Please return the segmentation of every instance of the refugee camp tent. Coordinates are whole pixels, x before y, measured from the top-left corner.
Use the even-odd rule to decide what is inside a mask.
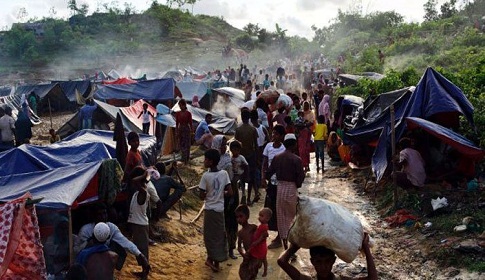
[[[124,129],[128,132],[133,131],[139,134],[141,138],[142,132],[142,119],[137,117],[142,110],[142,107],[145,102],[142,100],[135,102],[132,106],[126,107],[116,107],[100,101],[94,100],[98,107],[93,114],[93,123],[95,128],[101,130],[112,130],[114,127],[114,123],[118,114],[120,115]],[[170,114],[156,119],[156,123],[159,123],[161,127],[160,131],[154,130],[155,126],[155,120],[151,119],[151,128],[148,135],[156,135],[158,144],[161,148],[162,155],[172,153],[174,146],[174,140],[172,134],[174,133],[175,121]],[[57,134],[63,139],[78,131],[80,126],[79,117],[79,113],[77,113],[60,128],[58,129]],[[155,116],[157,116],[157,110],[150,105],[149,104],[148,110]]]
[[[26,85],[18,86],[16,89],[14,94],[20,96],[24,93],[27,98],[31,92],[35,92],[35,93],[40,99],[38,106],[38,112],[43,111],[49,111],[49,105],[52,111],[65,111],[70,109],[70,106],[66,106],[69,102],[69,100],[58,83],[50,83],[48,84]]]
[[[463,93],[462,90],[432,68],[428,68],[423,75],[417,85],[415,90],[411,95],[408,101],[402,104],[404,109],[396,110],[396,141],[399,141],[407,128],[405,119],[408,117],[415,117],[424,119],[441,125],[447,128],[456,128],[459,123],[459,116],[462,115],[474,127],[473,112],[474,108]],[[391,135],[390,126],[388,123],[381,134],[375,151],[372,160],[372,166],[377,182],[381,180],[385,173],[391,156],[390,151],[390,141]]]
[[[99,100],[119,99],[124,100],[136,100],[140,99],[149,100],[170,100],[174,98],[175,80],[171,79],[159,79],[135,82],[137,83],[127,84],[99,85],[93,96]]]
[[[383,93],[372,99],[368,98],[364,103],[365,104],[362,121],[357,123],[354,127],[345,133],[346,137],[344,139],[346,143],[368,144],[375,145],[383,129],[390,120],[390,105],[394,103],[395,113],[396,116],[400,116],[404,113],[405,106],[402,104],[406,104],[415,90],[415,87],[407,87],[402,89],[385,93]]]
[[[76,96],[76,91],[80,93],[81,95],[85,97],[91,92],[92,86],[91,82],[87,80],[82,80],[78,81],[52,81],[51,83],[53,84],[58,83],[60,86],[63,92],[67,98],[70,102],[75,102],[77,101]]]
[[[408,129],[414,129],[419,128],[436,137],[446,144],[452,147],[458,151],[461,155],[465,156],[471,160],[478,161],[482,160],[485,155],[485,151],[477,147],[474,143],[467,139],[463,136],[457,133],[450,129],[444,127],[438,124],[428,121],[424,119],[413,117],[406,117],[406,123]]]
[[[245,101],[245,95],[244,91],[236,88],[228,87],[223,87],[217,88],[212,89],[212,93],[210,97],[211,102],[210,105],[210,111],[213,111],[214,104],[221,103],[223,104],[223,106],[229,107],[241,108]],[[225,114],[226,116],[231,117],[237,117],[233,115],[234,114],[230,115]],[[222,111],[218,113],[222,116]]]
[[[198,97],[200,106],[205,109],[210,109],[210,96],[207,91],[208,89],[207,84],[203,82],[191,81],[181,81],[176,83],[177,88],[179,89],[183,97],[187,102],[191,104],[193,97],[196,96]]]
[[[356,74],[340,74],[339,77],[346,85],[353,85],[357,84],[360,79],[366,78],[372,80],[380,80],[384,78],[386,76],[381,74],[373,72],[362,72],[364,73]]]
[[[75,133],[64,139],[60,142],[55,143],[49,146],[55,147],[74,146],[83,145],[87,143],[102,143],[106,148],[111,158],[116,158],[116,141],[113,140],[114,133],[113,131],[97,130],[82,130]],[[150,166],[154,164],[158,155],[157,148],[157,141],[155,137],[144,134],[139,134],[140,139],[140,143],[139,150],[142,156],[144,162],[146,166]],[[125,137],[128,133],[127,131]]]
[[[363,106],[364,100],[360,97],[352,95],[342,95],[337,98],[337,109],[338,109],[340,113],[338,121],[339,124],[343,124],[347,122],[347,119],[349,119],[348,122],[350,122],[350,120],[359,107]]]
[[[195,127],[200,121],[204,120],[207,114],[212,114],[212,123],[209,124],[209,128],[210,127],[221,133],[226,134],[234,134],[237,124],[234,118],[228,118],[206,110],[200,108],[194,107],[188,104],[187,105],[187,110],[192,114],[192,118],[195,123],[196,121]],[[175,112],[181,111],[178,103],[171,109]]]
[[[107,74],[110,79],[117,80],[121,78],[122,78],[122,76],[119,72],[114,69],[111,69]]]
[[[19,110],[22,110],[21,101],[21,96],[14,95],[10,95],[8,96],[0,97],[0,105],[4,110],[8,105],[12,110],[12,115],[14,119],[17,119]],[[29,117],[32,123],[32,124],[36,125],[41,123],[41,119],[29,108],[29,113],[30,111]]]

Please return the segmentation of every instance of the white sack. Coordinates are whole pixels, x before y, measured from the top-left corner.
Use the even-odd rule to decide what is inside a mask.
[[[364,235],[363,227],[358,217],[342,206],[332,202],[322,199],[304,196],[300,196],[295,219],[293,224],[289,232],[288,240],[293,243],[303,248],[309,248],[315,246],[324,246],[334,251],[340,259],[348,263],[352,262],[358,254],[362,244]]]

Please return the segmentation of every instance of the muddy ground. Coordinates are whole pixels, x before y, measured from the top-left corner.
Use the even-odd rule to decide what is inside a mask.
[[[392,227],[383,220],[384,210],[377,210],[378,197],[383,195],[382,191],[374,192],[372,183],[368,184],[365,191],[364,186],[369,169],[354,171],[347,167],[331,166],[327,159],[326,173],[315,173],[315,165],[311,166],[312,171],[308,173],[303,186],[300,190],[301,194],[327,199],[339,203],[358,215],[367,231],[371,234],[375,244],[372,250],[380,279],[485,279],[485,274],[470,272],[465,269],[444,265],[436,252],[445,248],[455,247],[465,240],[477,240],[478,233],[467,233],[459,234],[438,229],[433,230],[411,227]],[[150,262],[153,269],[148,279],[238,279],[238,269],[242,257],[222,263],[222,272],[214,273],[204,265],[206,255],[202,235],[202,219],[192,222],[202,202],[196,202],[195,193],[188,192],[184,198],[192,207],[183,210],[181,220],[177,208],[169,211],[170,220],[163,220],[158,223],[164,236],[156,245],[150,247]],[[334,273],[350,276],[366,276],[365,259],[361,255],[350,265],[338,259],[334,267]],[[181,167],[182,177],[188,186],[196,185],[202,171],[202,157],[191,159],[190,165]],[[276,261],[282,249],[268,251],[268,277],[259,279],[288,279],[277,265]],[[128,256],[127,262],[122,271],[116,273],[116,279],[136,279],[133,272],[141,270],[132,256]],[[47,116],[44,123],[34,128],[33,144],[45,144],[51,124]],[[308,250],[300,250],[295,265],[308,273],[315,275],[309,260]],[[73,115],[62,115],[53,117],[52,128],[57,129]],[[255,213],[263,206],[262,200],[251,207],[252,214],[251,221],[257,224]],[[476,258],[476,262],[483,262],[483,251],[480,252]],[[421,218],[419,223],[423,224],[427,222],[426,218]],[[274,237],[275,233],[271,231],[270,238]]]

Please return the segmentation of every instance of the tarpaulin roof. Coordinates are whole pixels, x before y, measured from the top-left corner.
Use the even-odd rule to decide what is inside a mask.
[[[24,174],[33,172],[58,168],[77,164],[100,161],[111,158],[110,154],[107,148],[103,143],[95,142],[85,142],[81,144],[75,145],[59,142],[59,144],[46,146],[22,145],[4,152],[0,153],[0,176],[5,176],[13,174]]]
[[[33,197],[39,198],[42,197],[42,201],[36,204],[37,207],[46,207],[50,208],[63,209],[73,205],[76,200],[84,191],[93,177],[97,173],[102,161],[89,162],[65,166],[59,168],[44,170],[21,174],[12,174],[0,176],[0,200],[4,201],[12,199],[20,196],[27,192],[31,193]]]
[[[72,102],[76,102],[76,91],[77,89],[79,93],[84,96],[91,91],[91,82],[88,80],[84,80],[80,81],[52,81],[53,84],[58,83],[68,100]]]
[[[425,72],[418,84],[415,91],[407,105],[405,115],[408,117],[419,117],[427,119],[434,115],[439,113],[458,112],[464,116],[472,126],[474,125],[473,116],[473,111],[474,109],[472,105],[463,93],[462,90],[436,71],[429,67]]]
[[[81,130],[71,135],[63,140],[63,141],[52,144],[51,146],[55,147],[60,146],[73,146],[84,145],[87,143],[99,143],[103,144],[108,152],[110,157],[116,158],[116,143],[113,139],[114,131],[96,130]],[[146,166],[150,166],[153,162],[157,155],[157,145],[155,137],[144,134],[139,134],[140,142],[139,150],[143,157],[143,159],[146,164]],[[125,133],[126,136],[129,133]]]
[[[408,129],[421,128],[430,134],[438,138],[445,143],[450,146],[457,150],[460,154],[478,161],[482,159],[485,155],[485,151],[475,146],[475,144],[461,135],[451,130],[440,125],[420,118],[410,117],[406,117],[406,121]]]
[[[143,104],[147,103],[148,107],[148,112],[150,112],[153,116],[157,116],[157,112],[155,108],[149,104],[142,100],[139,100],[132,105],[128,107],[121,107],[119,108],[123,114],[129,121],[135,125],[141,130],[142,130],[143,126],[143,121],[141,117],[139,119],[138,117],[143,110]],[[156,120],[155,119],[150,117],[150,128],[149,133],[150,135],[154,135],[155,122]]]
[[[187,109],[192,115],[192,119],[197,122],[204,120],[206,115],[210,113],[213,117],[212,118],[212,123],[209,124],[210,127],[220,132],[225,134],[230,133],[235,133],[236,123],[235,119],[228,118],[200,108],[194,107],[188,104],[187,105]],[[175,112],[181,111],[178,103],[171,109]]]
[[[198,96],[200,101],[207,93],[207,85],[206,83],[193,81],[194,82],[181,81],[176,83],[176,85],[179,89],[181,92],[183,97],[189,104],[194,96]]]
[[[102,81],[102,84],[130,84],[137,83],[137,81],[131,79],[126,77],[122,77],[112,81],[108,80],[106,80]]]
[[[17,87],[15,91],[15,95],[19,95],[25,94],[25,96],[27,96],[33,91],[42,99],[46,96],[53,91],[58,84],[56,83],[52,83],[48,84],[28,85],[22,85]]]
[[[377,140],[386,124],[390,119],[390,105],[394,103],[395,111],[395,115],[396,119],[402,117],[405,109],[405,105],[409,100],[416,87],[410,87],[403,89],[381,94],[364,108],[364,123],[360,124],[359,123],[352,129],[346,132],[345,140],[357,143],[367,143]]]
[[[141,81],[132,84],[110,85],[99,85],[94,95],[95,98],[103,100],[110,99],[114,99],[135,100],[139,99],[150,100],[169,100],[174,98],[175,80],[171,79],[158,79],[145,81]]]
[[[220,88],[211,89],[217,92],[220,93],[228,95],[229,97],[233,97],[243,101],[245,100],[245,93],[243,90],[235,88],[229,87],[222,87]]]
[[[440,74],[431,68],[428,68],[421,78],[416,88],[407,101],[397,108],[395,117],[396,121],[396,141],[399,141],[406,128],[405,117],[415,117],[425,119],[429,119],[438,114],[447,113],[452,115],[456,119],[461,113],[468,120],[471,125],[474,125],[473,118],[473,112],[474,108],[460,89]],[[389,123],[387,123],[379,138],[372,160],[372,167],[378,182],[383,177],[388,165],[388,161],[390,157],[390,132]]]
[[[107,74],[110,78],[115,79],[120,79],[122,77],[120,73],[114,69],[111,69]]]
[[[11,95],[3,97],[0,97],[0,107],[3,107],[5,110],[5,106],[9,106],[12,110],[12,115],[16,120],[18,117],[18,111],[22,109],[21,104],[21,96]],[[29,108],[30,116],[29,114],[30,121],[31,119],[32,124],[36,125],[41,123],[41,121],[39,117]]]

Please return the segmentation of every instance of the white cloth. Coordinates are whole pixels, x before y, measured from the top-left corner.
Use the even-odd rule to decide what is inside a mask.
[[[268,167],[270,166],[274,157],[279,154],[285,151],[285,148],[283,144],[278,148],[273,147],[274,143],[273,142],[269,142],[271,143],[268,143],[263,151],[263,156],[266,156],[268,159]],[[270,179],[271,184],[276,185],[277,185],[277,179],[275,174],[274,173]]]
[[[156,208],[156,205],[157,203],[160,199],[154,186],[151,180],[146,184],[147,186],[147,192],[149,196],[150,208]]]
[[[407,175],[408,180],[414,185],[419,187],[423,186],[426,178],[426,175],[424,166],[425,164],[423,159],[418,151],[411,148],[405,148],[399,153],[400,158],[400,162],[406,161],[407,162],[405,166],[403,166],[403,170]]]
[[[266,142],[266,136],[264,132],[264,127],[262,125],[258,125],[260,126],[256,128],[258,135],[257,142],[259,147],[263,147]]]
[[[13,141],[14,139],[14,135],[12,129],[15,129],[15,120],[10,116],[6,114],[0,118],[0,126],[1,134],[0,141],[6,142]]]
[[[116,225],[110,222],[106,222],[110,229],[110,236],[105,243],[108,247],[111,241],[118,243],[122,247],[132,254],[136,256],[140,255],[141,253],[134,243],[133,243],[124,236]],[[82,242],[87,242],[93,235],[94,231],[95,223],[89,223],[82,226],[79,232],[78,236]]]
[[[240,155],[236,156],[238,157],[231,157],[231,159],[233,170],[233,174],[236,175],[242,175],[244,172],[244,166],[248,166],[248,162],[246,160],[244,156]]]
[[[140,225],[144,226],[149,225],[149,222],[147,214],[147,209],[149,201],[149,197],[147,197],[143,205],[138,204],[137,200],[138,194],[139,196],[139,191],[137,191],[133,196],[130,205],[130,212],[128,218],[128,222],[133,224]],[[149,196],[148,193],[147,196]]]
[[[147,109],[147,111],[142,113],[142,122],[145,123],[150,123],[150,113]]]
[[[204,210],[212,210],[218,212],[224,212],[224,191],[225,187],[231,183],[229,177],[228,173],[224,170],[220,170],[216,172],[211,172],[209,171],[204,173],[199,184],[199,189],[206,191],[205,206]]]

